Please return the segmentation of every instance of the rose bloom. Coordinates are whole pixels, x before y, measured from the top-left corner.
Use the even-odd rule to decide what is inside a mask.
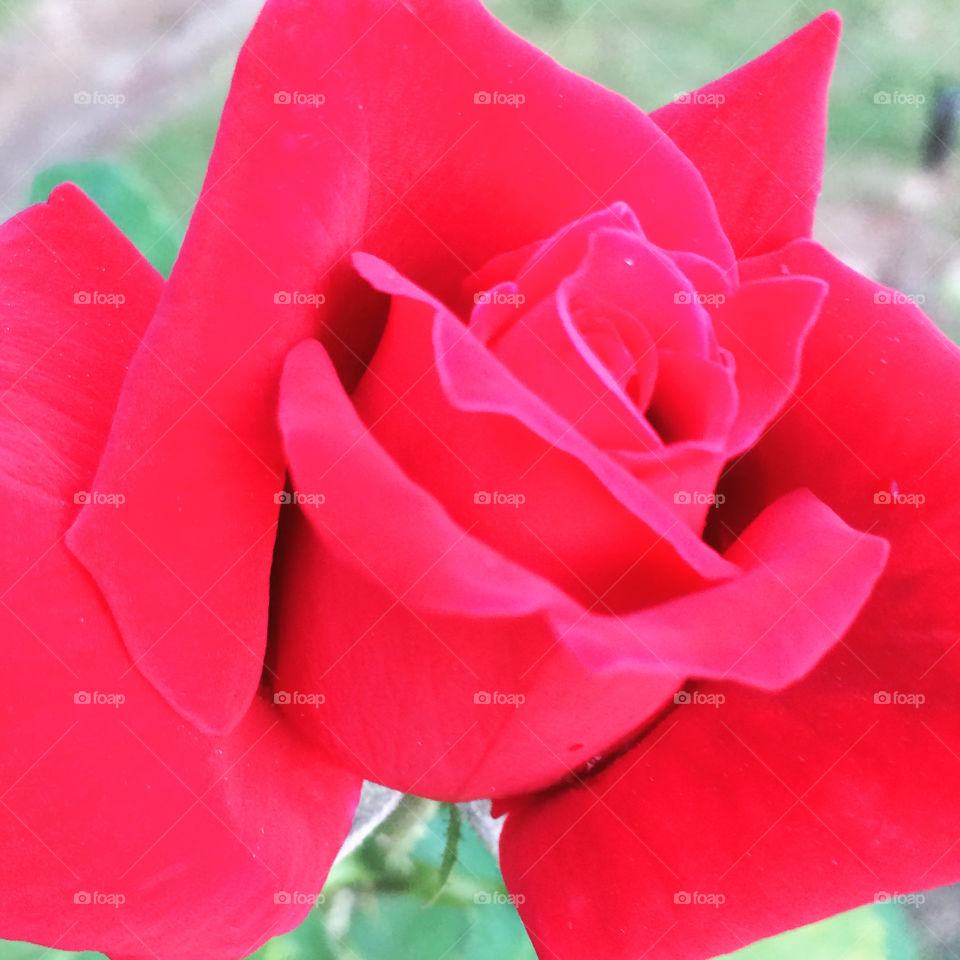
[[[238,956],[304,915],[303,900],[275,892],[317,890],[344,834],[361,777],[441,800],[497,798],[504,876],[542,958],[704,958],[877,897],[955,880],[954,836],[942,825],[958,815],[956,683],[960,359],[955,348],[904,298],[851,271],[810,238],[824,147],[827,88],[840,22],[828,13],[744,68],[649,115],[514,37],[474,0],[335,3],[271,0],[242,51],[205,184],[179,260],[166,287],[70,187],[4,227],[6,304],[15,334],[3,353],[8,590],[1,610],[16,638],[5,678],[16,721],[5,742],[0,827],[5,842],[3,935],[104,950],[116,957]],[[123,910],[90,909],[74,892],[123,893]],[[71,689],[125,694],[123,706],[73,703]],[[126,291],[123,303],[70,300],[75,290]],[[43,675],[43,697],[12,695]]]

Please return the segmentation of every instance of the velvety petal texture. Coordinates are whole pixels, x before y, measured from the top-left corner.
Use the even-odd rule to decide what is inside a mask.
[[[580,418],[569,420],[518,380],[497,356],[498,344],[487,349],[442,303],[412,285],[388,265],[358,256],[359,269],[382,291],[394,295],[390,317],[379,347],[352,399],[362,419],[415,481],[444,500],[450,513],[501,550],[534,570],[551,573],[570,594],[605,600],[608,609],[660,598],[732,572],[701,539],[699,531],[680,521],[671,491],[703,480],[708,490],[714,487],[724,458],[713,456],[713,473],[700,471],[684,478],[657,449],[651,456],[652,468],[630,472],[584,437]],[[496,493],[523,507],[523,524],[505,525],[500,512],[486,509]],[[644,553],[662,574],[653,581],[629,570]],[[731,381],[714,391],[717,402],[733,404]],[[536,335],[536,323],[523,318],[516,325]],[[566,296],[560,293],[549,309],[564,309]],[[586,411],[597,407],[596,395],[584,401]],[[604,307],[593,308],[589,316],[609,316]],[[570,343],[577,335],[570,323],[564,333]],[[656,489],[658,481],[671,494],[668,498]]]
[[[759,255],[811,234],[816,200],[821,186],[827,115],[827,90],[840,38],[841,22],[837,14],[829,11],[749,64],[655,111],[651,116],[700,169],[715,199],[725,231],[738,257]]]
[[[960,862],[951,825],[960,817],[960,723],[955,705],[960,663],[956,640],[960,626],[960,509],[955,488],[960,464],[960,354],[903,295],[860,277],[810,241],[798,241],[775,253],[742,265],[745,277],[819,276],[829,284],[829,294],[804,352],[802,377],[788,408],[751,452],[731,467],[721,487],[729,497],[710,534],[716,542],[731,541],[756,510],[799,483],[812,489],[847,521],[890,541],[891,558],[867,605],[841,643],[802,681],[773,696],[726,684],[702,685],[618,760],[584,782],[522,803],[509,815],[500,850],[510,891],[526,897],[520,908],[540,956],[564,960],[599,953],[612,958],[706,958],[868,901],[953,882],[960,878]]]
[[[667,501],[596,448],[542,398],[514,377],[497,355],[497,345],[525,320],[499,320],[484,342],[438,301],[379,259],[357,254],[358,269],[392,299],[390,318],[376,355],[358,388],[348,396],[323,346],[308,340],[291,353],[282,383],[280,416],[294,489],[275,582],[273,669],[279,685],[324,704],[320,710],[289,704],[288,713],[305,735],[357,772],[396,788],[449,800],[506,795],[547,785],[622,739],[650,719],[689,676],[727,678],[775,690],[804,674],[844,634],[885,564],[886,543],[850,527],[808,491],[796,490],[770,504],[720,556],[689,526],[673,495]],[[745,337],[758,301],[774,308],[773,292],[786,294],[785,313],[820,307],[822,282],[792,279],[751,283]],[[709,351],[714,329],[705,315],[705,334],[691,344]],[[626,263],[616,243],[604,262]],[[627,307],[630,277],[615,288]],[[596,249],[589,246],[585,261],[595,269]],[[621,323],[640,322],[632,312]]]
[[[235,960],[301,921],[349,827],[360,781],[306,752],[272,704],[258,696],[231,736],[207,738],[182,720],[139,673],[93,580],[64,546],[64,534],[84,502],[96,513],[124,514],[122,493],[93,483],[95,466],[112,419],[121,382],[161,292],[161,279],[93,204],[75,188],[68,185],[0,227],[0,542],[0,634],[3,638],[0,694],[5,716],[0,734],[0,937],[37,942],[61,949],[103,950],[114,960],[184,960],[198,956]]]
[[[457,297],[463,279],[502,251],[541,239],[565,224],[622,198],[630,204],[650,238],[663,247],[694,250],[730,271],[734,261],[706,186],[693,164],[648,117],[620,97],[564,69],[497,23],[478,0],[364,0],[348,4],[269,0],[241,54],[208,175],[179,260],[127,379],[96,484],[126,495],[125,521],[84,511],[69,544],[95,576],[141,669],[185,716],[206,730],[225,731],[236,725],[257,689],[267,630],[268,580],[284,465],[275,416],[277,383],[285,354],[302,338],[320,336],[348,382],[354,381],[383,327],[383,300],[355,275],[344,256],[356,247],[383,257],[444,300]]]

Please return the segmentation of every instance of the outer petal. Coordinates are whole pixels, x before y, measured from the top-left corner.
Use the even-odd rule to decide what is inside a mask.
[[[299,922],[348,829],[359,781],[302,751],[275,710],[259,697],[231,737],[205,738],[179,718],[134,668],[95,583],[63,546],[64,533],[78,510],[77,493],[95,501],[95,513],[124,513],[110,490],[91,489],[91,479],[128,363],[155,305],[162,281],[84,195],[69,185],[0,228],[0,396],[0,517],[0,635],[4,636],[0,689],[5,716],[0,735],[0,937],[31,940],[65,949],[100,949],[116,960],[209,957],[232,960]]]
[[[754,507],[722,514],[728,537],[761,505],[796,483],[808,484],[848,521],[888,537],[892,550],[886,571],[849,635],[805,680],[774,696],[718,685],[700,691],[727,697],[719,709],[680,707],[635,747],[586,785],[533,801],[509,817],[502,848],[505,874],[513,892],[525,895],[524,916],[542,957],[575,959],[599,948],[610,958],[711,957],[760,938],[894,892],[906,893],[959,879],[960,862],[954,825],[960,816],[960,718],[955,705],[960,672],[960,591],[956,590],[960,565],[960,353],[903,297],[858,276],[810,242],[801,241],[748,267],[751,276],[797,273],[827,279],[831,290],[807,345],[797,400],[752,453],[733,467],[724,484],[730,497],[749,492]]]
[[[688,676],[730,677],[773,689],[806,671],[850,624],[883,564],[883,542],[855,533],[808,493],[792,493],[763,513],[729,552],[730,578],[713,587],[619,617],[590,613],[549,583],[485,545],[400,470],[361,422],[321,346],[309,340],[291,352],[282,384],[281,416],[294,484],[305,505],[283,529],[273,618],[277,681],[307,704],[325,698],[322,711],[291,703],[287,713],[306,735],[363,775],[403,790],[450,800],[503,795],[545,786],[639,727]]]
[[[97,484],[126,493],[125,523],[82,518],[70,542],[99,582],[142,669],[185,715],[207,729],[224,730],[236,723],[256,689],[265,637],[275,492],[282,487],[283,467],[274,406],[282,358],[295,342],[321,333],[343,369],[357,371],[380,329],[382,302],[341,266],[343,255],[356,246],[385,257],[428,288],[452,300],[462,279],[498,253],[549,235],[561,225],[620,198],[630,203],[651,239],[667,247],[693,248],[730,268],[733,259],[704,183],[691,163],[647,117],[623,99],[565,70],[498,24],[477,0],[361,0],[355,3],[271,0],[242,53],[199,206],[158,314],[130,372]],[[119,568],[111,558],[122,552],[127,561]],[[190,676],[178,667],[193,662]]]
[[[715,198],[724,228],[739,257],[762,254],[796,238],[810,236],[816,201],[821,185],[827,114],[827,90],[840,36],[841,18],[833,12],[826,13],[754,61],[693,93],[654,112],[652,116],[701,170]]]

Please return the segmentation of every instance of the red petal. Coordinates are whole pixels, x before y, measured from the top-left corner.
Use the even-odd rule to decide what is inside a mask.
[[[655,649],[660,660],[685,676],[733,679],[768,689],[780,688],[804,674],[836,643],[856,617],[884,567],[887,551],[883,540],[854,530],[807,490],[795,490],[766,508],[723,555],[742,569],[741,576],[720,585],[602,623],[586,619],[571,628],[568,639],[576,644],[582,656],[599,668],[636,659],[638,646]]]
[[[94,582],[63,546],[64,533],[78,511],[77,494],[90,494],[93,515],[123,514],[127,504],[104,501],[117,491],[90,485],[127,365],[153,311],[162,280],[80,191],[68,185],[0,228],[0,300],[4,335],[0,355],[0,435],[3,439],[0,467],[0,634],[4,638],[0,690],[5,713],[0,736],[0,937],[34,941],[65,949],[102,950],[118,960],[185,960],[199,956],[234,960],[303,919],[309,904],[285,893],[316,894],[349,825],[359,781],[305,753],[271,707],[258,699],[231,737],[205,739],[180,719],[134,668]]]
[[[700,531],[679,522],[672,495],[674,489],[700,489],[678,474],[673,464],[687,462],[670,453],[653,454],[642,480],[582,437],[578,430],[520,383],[448,310],[382,261],[361,253],[354,257],[359,269],[376,288],[393,295],[390,319],[374,359],[353,397],[361,417],[410,477],[430,491],[465,528],[530,569],[537,570],[589,605],[599,603],[603,609],[620,609],[698,588],[706,579],[726,576],[732,572],[700,538]],[[508,522],[477,494],[491,491],[524,496],[522,521]],[[717,455],[707,489],[712,489],[722,461]],[[651,486],[670,486],[669,499],[652,492]],[[695,479],[705,472],[696,462]]]
[[[583,260],[591,235],[598,229],[604,226],[642,235],[642,229],[633,210],[625,203],[618,201],[606,208],[564,225],[547,239],[500,254],[487,263],[478,272],[465,279],[464,292],[468,306],[477,292],[485,291],[502,282],[515,280],[527,303],[534,304],[553,294],[561,278],[575,272]]]
[[[723,444],[737,413],[738,397],[730,371],[722,364],[694,355],[661,349],[658,356],[659,376],[653,396],[649,418],[666,442],[677,443],[703,441]]]
[[[309,340],[290,354],[281,390],[281,420],[297,491],[318,503],[293,513],[282,540],[275,610],[277,669],[284,688],[325,695],[324,709],[291,711],[291,718],[305,734],[365,776],[404,790],[447,799],[509,794],[546,785],[638,727],[688,675],[732,677],[770,687],[781,686],[809,668],[851,622],[883,564],[883,543],[852,531],[808,494],[796,493],[772,506],[749,528],[731,555],[733,578],[708,590],[619,617],[590,614],[544,580],[481,543],[396,465],[359,419],[321,346]],[[500,703],[474,699],[483,693],[522,699]]]
[[[724,515],[725,523],[736,530],[751,519],[750,512],[797,485],[808,486],[852,525],[911,545],[910,568],[933,574],[942,560],[951,557],[940,547],[932,553],[943,523],[953,524],[955,497],[950,485],[956,480],[960,408],[960,353],[905,296],[858,275],[812,241],[797,241],[775,254],[745,262],[741,267],[747,279],[801,275],[826,280],[830,290],[803,349],[802,374],[793,399],[756,447],[729,469],[724,482],[731,506],[747,507]],[[894,492],[901,495],[923,494],[926,502],[918,509],[890,510],[875,502],[876,495]],[[750,496],[737,495],[742,486]]]
[[[282,385],[280,417],[297,492],[324,494],[325,503],[293,514],[281,537],[279,582],[284,588],[275,598],[277,669],[285,689],[324,694],[324,711],[290,711],[292,720],[311,739],[326,746],[348,766],[399,789],[452,800],[514,792],[548,784],[645,719],[677,687],[677,677],[641,668],[606,672],[587,671],[542,612],[551,608],[566,609],[568,622],[575,622],[583,612],[544,580],[505,559],[460,528],[428,493],[409,480],[384,452],[352,408],[321,345],[307,341],[290,354]],[[515,704],[483,701],[497,694],[526,697],[521,721]]]
[[[663,451],[663,444],[643,416],[657,378],[657,350],[648,332],[630,316],[617,308],[607,309],[598,321],[592,309],[571,313],[565,296],[547,298],[518,317],[501,319],[498,334],[488,342],[492,353],[514,376],[598,448],[611,452],[622,449]],[[611,369],[613,364],[596,354],[609,342],[609,353],[622,362],[623,377],[618,378]],[[626,348],[618,328],[628,328],[632,351]],[[636,386],[628,392],[623,381],[632,376]],[[477,327],[472,319],[470,329],[477,333]]]
[[[665,105],[651,115],[698,167],[712,191],[726,232],[738,257],[760,254],[811,233],[815,204],[821,185],[827,116],[827,90],[839,41],[841,21],[837,14],[829,11],[757,59],[681,100]]]
[[[803,374],[793,406],[733,469],[724,484],[732,503],[740,492],[743,505],[726,516],[730,536],[758,509],[798,483],[809,485],[850,523],[885,536],[892,546],[887,568],[852,630],[808,677],[778,695],[765,695],[722,684],[702,690],[728,698],[719,709],[681,707],[628,753],[585,786],[536,800],[508,819],[502,847],[505,874],[513,892],[527,897],[521,909],[542,956],[564,960],[602,951],[607,958],[711,957],[772,934],[893,893],[909,893],[960,879],[960,855],[951,826],[960,816],[960,717],[955,707],[960,668],[960,500],[960,352],[901,296],[858,276],[811,242],[801,241],[746,267],[748,277],[795,273],[823,277],[831,288],[805,349]],[[726,900],[720,907],[690,903],[694,893]]]
[[[744,285],[715,312],[714,321],[720,345],[728,350],[735,360],[736,382],[740,402],[738,416],[727,443],[730,456],[739,453],[753,445],[763,430],[787,403],[799,379],[804,342],[815,322],[827,289],[823,282],[814,278],[777,276]]]
[[[70,542],[94,574],[144,671],[184,714],[210,730],[231,727],[255,691],[266,628],[275,493],[282,488],[283,467],[274,403],[283,357],[298,340],[322,333],[344,369],[357,371],[380,330],[380,303],[342,262],[355,245],[385,257],[432,290],[453,299],[463,278],[501,251],[544,237],[565,223],[621,198],[631,204],[651,238],[666,247],[695,249],[729,268],[733,259],[708,193],[693,165],[647,117],[622,98],[564,70],[503,27],[477,2],[366,0],[354,3],[273,1],[266,6],[240,58],[201,200],[157,316],[126,382],[116,423],[97,483],[126,493],[125,522],[81,519]],[[278,293],[325,296],[325,305],[274,302]],[[477,102],[481,93],[525,96],[523,106]]]

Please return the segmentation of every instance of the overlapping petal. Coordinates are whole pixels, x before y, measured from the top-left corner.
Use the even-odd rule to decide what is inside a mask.
[[[125,372],[160,294],[161,279],[97,209],[69,185],[0,227],[0,435],[3,439],[0,466],[0,630],[3,640],[0,698],[4,713],[0,739],[0,937],[29,940],[64,949],[100,949],[116,960],[210,957],[233,960],[301,921],[348,829],[360,782],[356,778],[307,753],[274,709],[259,696],[231,735],[212,738],[200,734],[175,713],[137,670],[92,579],[65,547],[64,534],[84,501],[97,516],[109,511],[121,517],[126,506],[117,491],[91,484]]]
[[[400,789],[445,799],[506,795],[548,785],[641,726],[689,676],[729,677],[775,689],[804,673],[837,641],[860,608],[885,561],[884,542],[853,530],[810,494],[796,493],[773,504],[742,535],[726,557],[714,557],[728,573],[715,583],[673,600],[620,615],[601,607],[593,613],[547,579],[487,544],[473,527],[457,521],[436,496],[407,475],[363,423],[320,344],[308,341],[291,352],[281,390],[281,418],[293,483],[304,505],[291,509],[274,608],[277,683],[325,698],[323,710],[290,709],[291,718],[308,738],[361,774]]]
[[[363,367],[384,322],[383,302],[357,278],[343,257],[356,246],[384,257],[439,296],[454,299],[464,278],[501,251],[548,236],[561,225],[621,198],[631,204],[650,238],[664,247],[696,250],[730,270],[733,258],[705,184],[691,162],[654,123],[624,99],[562,68],[503,27],[477,2],[367,0],[346,5],[270,0],[241,55],[202,195],[158,313],[132,364],[97,483],[123,492],[127,499],[126,522],[82,513],[70,544],[97,579],[141,668],[182,713],[207,730],[231,729],[256,691],[267,628],[268,580],[283,462],[274,409],[281,363],[292,345],[308,336],[321,336],[349,382]]]
[[[955,488],[960,462],[960,354],[905,297],[855,274],[808,240],[744,265],[744,275],[757,278],[794,274],[824,278],[830,290],[804,351],[803,372],[793,401],[752,452],[733,465],[723,483],[730,509],[719,511],[713,538],[730,542],[756,511],[798,483],[810,487],[848,522],[888,539],[891,557],[866,606],[841,643],[802,681],[773,696],[724,684],[704,686],[698,693],[720,707],[680,706],[628,752],[585,785],[534,799],[509,816],[502,847],[505,876],[513,892],[526,896],[521,911],[542,956],[565,959],[602,951],[608,957],[712,957],[758,939],[892,893],[906,893],[957,880],[960,864],[949,824],[960,816],[960,723],[955,706],[960,660],[956,642],[960,626],[960,505]]]

